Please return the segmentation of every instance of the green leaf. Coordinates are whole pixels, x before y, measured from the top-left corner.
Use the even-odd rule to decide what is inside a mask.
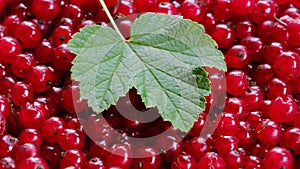
[[[80,82],[81,97],[87,99],[90,107],[97,112],[101,112],[117,102],[120,97],[125,95],[131,87],[135,87],[141,96],[143,101],[147,107],[157,107],[165,121],[170,121],[175,127],[187,132],[197,119],[199,114],[205,107],[205,101],[204,96],[208,95],[210,91],[210,83],[207,77],[207,72],[201,68],[202,66],[215,67],[226,71],[226,67],[222,53],[216,49],[216,44],[208,35],[204,34],[202,26],[189,20],[185,20],[177,16],[173,16],[161,14],[148,13],[141,16],[134,23],[131,29],[131,36],[128,42],[124,42],[115,31],[110,28],[104,28],[96,25],[84,27],[79,33],[76,33],[68,43],[68,48],[77,55],[73,62],[73,66],[71,70],[73,79]]]

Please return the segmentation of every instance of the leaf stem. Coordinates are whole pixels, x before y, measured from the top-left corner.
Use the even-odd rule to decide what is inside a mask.
[[[99,1],[103,8],[113,27],[115,30],[117,32],[124,42],[126,42],[126,40],[123,36],[115,22],[111,14],[110,13],[110,12],[105,3],[104,0],[99,0]]]

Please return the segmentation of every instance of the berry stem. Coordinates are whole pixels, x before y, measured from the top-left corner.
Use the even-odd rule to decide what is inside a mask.
[[[123,36],[115,22],[111,14],[110,13],[110,12],[105,3],[104,0],[99,0],[99,1],[103,8],[111,23],[113,27],[125,43],[126,41],[126,40]]]

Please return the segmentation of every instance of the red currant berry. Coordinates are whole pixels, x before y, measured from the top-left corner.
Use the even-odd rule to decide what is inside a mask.
[[[129,168],[132,162],[132,158],[130,157],[132,152],[131,153],[131,149],[128,145],[118,144],[114,144],[110,149],[108,154],[106,157],[106,164],[110,167],[117,166],[122,168],[127,169]],[[110,159],[114,159],[115,160],[110,160]]]
[[[0,95],[0,116],[1,116],[5,117],[3,118],[6,119],[10,116],[11,112],[11,105],[9,101],[6,96],[2,95]]]
[[[14,38],[12,37],[7,37],[9,36],[0,38],[0,61],[7,63],[12,63],[14,61],[18,54],[20,54],[21,50],[21,46],[19,42]]]
[[[36,101],[35,101],[31,103],[28,103],[22,107],[21,106],[19,118],[22,125],[26,128],[33,128],[38,129],[42,127],[42,125],[47,118],[47,112],[44,105],[43,104]]]
[[[27,77],[26,81],[30,84],[31,84],[34,91],[37,92],[41,92],[45,91],[50,88],[51,83],[52,85],[53,77],[53,72],[50,68],[50,67],[43,65],[37,65],[32,68],[30,72],[30,76]]]
[[[249,57],[248,52],[247,47],[246,47],[242,45],[235,45],[228,49],[227,53],[226,51],[225,60],[228,67],[235,68],[243,68],[247,66],[250,60],[250,55]]]
[[[16,164],[15,160],[10,157],[5,157],[1,159],[0,160],[0,169],[16,169]]]
[[[57,136],[58,142],[58,143],[63,150],[77,149],[81,150],[84,146],[85,142],[85,139],[82,134],[77,131],[73,129],[66,129],[68,128],[64,129],[60,132],[59,132]]]
[[[291,79],[300,76],[300,57],[297,53],[293,52],[282,52],[274,63],[274,71],[281,77],[287,79]]]
[[[219,154],[223,155],[227,154],[232,151],[235,150],[237,150],[239,142],[238,138],[234,136],[224,136],[222,135],[216,139],[214,145],[214,146]]]
[[[62,93],[62,103],[65,109],[70,112],[80,112],[84,110],[87,104],[86,100],[82,99],[80,96],[79,86],[71,85],[64,89],[64,91]]]
[[[197,22],[199,22],[204,19],[205,15],[205,8],[203,4],[200,1],[196,0],[195,1],[185,0],[181,5],[179,9],[179,11],[183,17],[191,20]]]
[[[75,57],[75,54],[74,54],[68,49],[66,44],[63,44],[54,49],[54,51],[52,59],[52,63],[53,67],[55,70],[64,71],[69,71],[72,66],[72,63],[71,63]]]
[[[235,95],[240,95],[244,93],[248,88],[249,84],[246,73],[240,70],[234,70],[230,72],[226,75],[227,88],[227,92],[230,94]]]
[[[145,158],[137,158],[133,159],[132,164],[134,169],[150,169],[157,168],[159,167],[161,163],[161,159],[159,154],[158,154],[157,150],[156,150],[152,148],[144,148],[141,150],[139,150],[138,154]]]
[[[55,18],[58,14],[60,10],[60,4],[58,0],[33,0],[32,5],[31,4],[32,11],[35,16],[44,20],[51,20]]]
[[[57,136],[65,127],[65,123],[62,118],[56,117],[52,117],[48,119],[43,123],[41,130],[43,136],[46,141],[53,143],[57,142]]]
[[[36,65],[36,60],[35,60],[33,55],[29,53],[25,53],[27,54],[19,54],[12,63],[11,66],[12,72],[17,76],[21,78],[26,78],[28,76],[29,72],[30,71],[32,67]]]
[[[171,165],[171,169],[195,169],[197,168],[197,164],[195,160],[192,156],[188,155],[179,155],[173,159]]]
[[[30,157],[38,157],[40,154],[40,152],[39,148],[34,145],[30,143],[27,143],[19,145],[16,149],[16,160],[18,163],[21,162],[26,159]]]
[[[233,11],[234,12],[239,15],[248,15],[252,13],[255,7],[255,0],[232,0],[231,3],[231,7]]]
[[[273,121],[268,119],[264,119],[257,127],[256,129],[256,133],[257,137],[264,146],[267,147],[271,148],[276,146],[279,142],[282,136],[282,132],[281,128],[278,123],[277,123]]]
[[[10,98],[14,105],[18,106],[22,106],[29,102],[33,99],[34,92],[32,86],[23,82],[16,82],[12,87],[10,93]]]
[[[265,154],[265,159],[264,157],[263,163],[266,169],[281,169],[283,168],[288,169],[292,169],[293,163],[293,158],[290,152],[284,148],[278,147],[276,147],[272,149]]]
[[[291,150],[292,150],[293,154],[300,154],[300,145],[299,141],[300,137],[300,128],[294,127],[293,127],[284,131],[283,137],[282,138],[280,142],[280,145],[285,148]]]
[[[193,138],[186,140],[183,145],[183,151],[190,155],[196,160],[200,159],[200,157],[204,155],[204,154],[210,150],[208,144],[207,146],[206,140],[202,137],[193,137]]]
[[[87,169],[106,169],[106,167],[104,163],[103,159],[97,157],[93,157],[95,158],[92,158],[85,164],[84,168]]]
[[[0,136],[0,158],[5,158],[3,157],[9,156],[14,158],[15,156],[15,152],[18,145],[19,141],[18,139],[8,134],[6,135],[4,135]]]
[[[76,149],[69,149],[71,150],[67,150],[64,154],[63,157],[60,161],[60,168],[67,168],[71,166],[74,166],[74,168],[83,168],[83,167],[85,163],[85,157],[84,153],[80,150]]]
[[[34,144],[35,146],[40,147],[42,146],[43,142],[44,142],[43,137],[40,131],[41,130],[33,129],[25,129],[21,131],[19,135],[19,140],[21,144],[28,143]]]
[[[214,152],[208,152],[199,160],[198,164],[198,168],[205,169],[226,169],[226,165],[224,159],[218,154]]]
[[[229,26],[225,24],[218,24],[215,29],[211,32],[210,33],[210,34],[214,40],[215,40],[218,45],[219,48],[228,48],[234,43],[236,35],[235,36],[235,32],[232,27]]]
[[[24,160],[19,164],[19,168],[30,169],[49,169],[49,167],[46,161],[43,159],[39,157],[31,157],[29,158],[28,158]]]
[[[150,12],[155,10],[158,4],[158,1],[156,0],[133,0],[133,4],[139,12]]]
[[[36,47],[40,42],[42,37],[41,31],[37,25],[32,22],[28,21],[22,21],[17,27],[14,32],[14,36],[18,39],[22,47],[28,49]]]

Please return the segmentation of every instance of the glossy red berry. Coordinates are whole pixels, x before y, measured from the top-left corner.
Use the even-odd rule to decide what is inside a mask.
[[[282,137],[282,130],[279,124],[269,119],[265,119],[257,126],[256,131],[256,133],[257,137],[264,146],[267,147],[271,148],[276,146],[279,142]]]
[[[222,135],[216,139],[214,145],[214,146],[219,154],[223,155],[227,154],[232,151],[235,150],[237,150],[239,143],[239,141],[237,137],[233,136],[224,136]]]
[[[51,35],[52,39],[52,43],[54,47],[56,47],[63,44],[67,43],[71,38],[72,34],[74,33],[71,27],[62,25],[61,25],[56,28],[55,29],[53,32],[52,37]]]
[[[255,0],[232,0],[231,3],[231,7],[234,12],[239,15],[248,15],[252,13],[255,7]]]
[[[31,157],[29,158],[28,158],[24,160],[18,165],[20,167],[18,168],[31,169],[49,169],[49,166],[45,160],[39,157]]]
[[[280,142],[280,145],[285,148],[289,150],[294,154],[300,154],[300,145],[299,141],[300,137],[300,128],[294,127],[293,127],[284,131],[282,138]]]
[[[195,169],[197,168],[197,164],[195,160],[192,156],[188,155],[179,155],[173,159],[171,165],[171,169]]]
[[[241,99],[243,100],[246,105],[246,109],[249,110],[255,110],[259,108],[260,107],[262,103],[264,98],[264,94],[262,89],[258,86],[251,86],[241,95]]]
[[[53,144],[46,142],[43,145],[40,149],[41,153],[41,157],[42,157],[49,162],[47,163],[49,164],[51,168],[59,168],[59,166],[62,156],[63,152],[60,147],[56,144]]]
[[[19,145],[16,149],[16,161],[19,163],[26,159],[30,157],[38,157],[40,155],[40,151],[39,148],[34,145],[30,143],[27,143]]]
[[[226,165],[224,159],[218,154],[214,152],[208,152],[199,160],[198,164],[198,168],[205,169],[212,169],[210,168],[217,169],[226,169]]]
[[[243,68],[247,66],[250,60],[250,56],[249,56],[247,47],[242,45],[235,45],[228,49],[227,53],[226,51],[225,60],[228,67],[235,68]]]
[[[82,134],[77,131],[73,129],[66,129],[68,128],[64,129],[57,135],[58,143],[63,150],[77,149],[81,150],[84,146],[85,142],[85,138]]]
[[[276,3],[273,1],[269,0],[265,1],[264,0],[260,0],[256,2],[254,10],[252,14],[251,15],[252,20],[258,24],[259,24],[266,20],[273,20],[276,13],[277,12],[276,7]]]
[[[65,127],[65,123],[62,118],[56,117],[52,117],[48,119],[43,123],[41,130],[43,136],[46,141],[53,143],[57,142],[57,136]]]
[[[47,21],[48,20],[54,19],[58,14],[60,10],[60,4],[58,0],[33,0],[31,6],[33,14],[37,17]]]
[[[210,33],[210,34],[214,40],[215,40],[218,45],[219,48],[229,48],[234,43],[236,35],[235,36],[235,32],[232,27],[225,24],[217,24],[215,29],[211,32]]]
[[[0,158],[3,158],[7,156],[14,157],[15,157],[15,152],[19,142],[18,138],[12,136],[12,135],[7,134],[5,135],[0,136]]]
[[[234,150],[230,152],[229,153],[224,155],[223,157],[225,161],[226,165],[226,167],[232,169],[236,169],[243,168],[245,157],[245,155],[241,152],[237,150]]]
[[[110,149],[108,154],[106,157],[106,164],[110,167],[117,166],[125,169],[129,168],[132,162],[131,153],[131,149],[128,145],[118,144],[114,144]],[[115,160],[110,160],[110,159],[114,159]]]
[[[233,17],[234,13],[232,9],[232,4],[231,6],[232,2],[229,0],[218,0],[214,1],[212,8],[214,15],[217,19],[224,21],[231,19]]]
[[[20,144],[29,143],[33,144],[38,147],[41,147],[44,141],[43,137],[40,131],[41,130],[33,129],[24,129],[20,132],[19,136],[19,140]]]
[[[3,95],[0,95],[0,115],[4,117],[6,119],[10,116],[11,112],[11,105],[7,97]]]
[[[220,118],[217,125],[216,132],[220,135],[226,135],[233,136],[239,132],[239,121],[237,117],[230,113],[222,112],[224,113],[219,114],[218,118]]]
[[[17,76],[21,78],[26,78],[28,75],[32,67],[36,65],[36,61],[33,55],[29,53],[24,53],[26,54],[19,54],[12,63],[11,66],[12,72]]]
[[[0,38],[0,60],[3,62],[8,63],[12,63],[14,61],[18,54],[20,54],[21,50],[21,46],[20,44],[15,38],[6,36],[7,37],[4,37]]]
[[[44,64],[51,62],[52,57],[53,49],[52,43],[48,40],[44,39],[34,50],[34,57],[39,63]]]
[[[85,157],[84,153],[80,150],[76,149],[69,149],[71,150],[67,150],[64,154],[63,157],[60,161],[60,168],[64,168],[71,167],[71,166],[75,168],[83,168],[83,167],[85,163]]]
[[[139,150],[138,155],[140,154],[140,155],[145,158],[137,158],[133,159],[132,164],[134,169],[149,169],[158,168],[160,166],[161,162],[161,158],[159,154],[156,149],[150,148],[144,148],[141,150]]]
[[[71,85],[64,89],[64,91],[62,93],[62,103],[65,109],[70,112],[81,112],[85,108],[87,104],[86,100],[82,99],[80,96],[79,86],[75,85]]]
[[[5,157],[1,159],[0,160],[0,169],[16,169],[16,164],[15,160],[10,157]]]
[[[161,161],[164,162],[170,162],[177,156],[182,153],[182,147],[183,143],[179,141],[182,141],[175,136],[173,136],[169,135],[171,136],[161,137],[161,138],[157,140],[154,147],[158,150],[160,150]]]
[[[209,147],[206,142],[206,141],[207,140],[202,137],[193,137],[193,138],[186,140],[183,145],[183,151],[190,155],[196,160],[200,159],[200,157],[204,155],[204,154],[210,150]]]
[[[283,168],[288,169],[292,169],[293,165],[293,158],[290,152],[284,148],[279,147],[275,147],[273,148],[265,154],[265,159],[264,157],[263,163],[266,169],[281,169]]]
[[[84,167],[86,169],[106,169],[106,167],[104,163],[103,159],[102,159],[98,157],[93,157],[95,158],[92,158],[88,161],[86,163]]]
[[[287,28],[288,36],[288,43],[291,45],[296,46],[300,46],[300,44],[298,40],[300,38],[300,34],[299,31],[296,31],[300,29],[299,17],[297,20],[296,20],[294,20],[288,24]]]
[[[229,94],[236,95],[240,95],[244,93],[248,88],[249,84],[246,73],[240,70],[235,70],[228,72],[228,74],[226,76],[226,81],[227,91]]]
[[[246,158],[244,163],[245,167],[243,168],[248,169],[262,169],[264,168],[262,162],[260,158],[255,156],[249,156],[247,157]]]
[[[254,76],[253,77],[255,81],[258,85],[265,86],[271,79],[272,81],[272,79],[275,75],[274,71],[273,70],[271,65],[267,64],[261,64],[257,66],[254,72]]]
[[[30,21],[22,21],[17,27],[14,32],[14,36],[18,39],[22,47],[28,49],[36,47],[40,42],[42,37],[41,31],[37,25]]]
[[[267,89],[266,94],[267,98],[273,100],[280,96],[283,97],[284,97],[291,94],[292,92],[291,86],[290,85],[287,81],[280,78],[276,78],[276,77],[269,81],[267,85]]]
[[[10,94],[10,98],[14,105],[18,106],[22,106],[29,102],[33,99],[34,93],[33,89],[31,84],[26,84],[25,82],[19,81],[21,82],[18,82],[13,85],[9,94]]]
[[[179,9],[179,11],[183,17],[191,20],[197,22],[199,22],[204,19],[205,15],[205,8],[203,4],[200,1],[196,0],[195,1],[185,0],[181,5]]]
[[[195,137],[200,136],[201,132],[202,132],[202,128],[203,128],[206,122],[208,116],[206,116],[208,115],[204,113],[200,113],[198,118],[197,122],[195,122],[192,128],[189,132],[188,134]]]
[[[55,48],[52,58],[52,63],[53,67],[55,70],[64,71],[69,71],[72,66],[72,63],[71,63],[75,57],[75,54],[74,54],[68,49],[66,44],[63,44]]]
[[[29,103],[28,103],[21,108],[19,118],[22,125],[26,128],[33,128],[38,129],[42,127],[42,125],[47,118],[47,112],[44,105],[43,104],[36,101],[33,102]]]
[[[273,100],[269,107],[268,112],[269,117],[276,122],[289,122],[293,121],[296,117],[297,113],[297,105],[294,98],[292,96],[280,97],[280,96]]]
[[[293,52],[282,52],[274,63],[274,71],[281,77],[285,79],[291,79],[300,76],[300,57],[297,53]]]
[[[150,12],[155,10],[158,4],[158,1],[156,0],[133,0],[133,4],[139,12]]]
[[[254,35],[256,31],[255,29],[256,29],[254,24],[251,20],[247,20],[245,21],[241,21],[236,24],[236,34],[237,38],[242,39],[248,36],[252,36]]]
[[[37,92],[41,92],[45,91],[50,88],[51,83],[52,85],[53,77],[53,72],[50,68],[50,67],[43,65],[37,65],[32,68],[30,72],[30,76],[28,76],[26,80],[27,82],[27,83],[31,84],[34,91]]]

